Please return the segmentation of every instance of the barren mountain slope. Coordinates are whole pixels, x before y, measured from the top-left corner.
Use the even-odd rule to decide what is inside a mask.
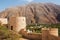
[[[27,24],[36,23],[40,23],[38,24],[42,23],[40,24],[53,23],[59,23],[60,21],[60,6],[55,4],[49,3],[44,3],[46,4],[42,3],[31,3],[33,4],[29,4],[24,6],[20,6],[16,7],[8,8],[0,13],[0,17],[8,18],[14,16],[25,16],[27,20]]]

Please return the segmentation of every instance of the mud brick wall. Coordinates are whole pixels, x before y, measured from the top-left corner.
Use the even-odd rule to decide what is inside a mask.
[[[49,40],[48,37],[49,33],[49,29],[47,28],[42,28],[42,40]]]
[[[26,31],[26,18],[24,17],[10,17],[9,20],[9,29],[11,29],[17,32],[18,32],[22,29],[25,29]]]
[[[47,28],[43,28],[42,31],[42,40],[56,40],[60,39],[58,36],[58,29],[56,28],[50,28],[52,29]]]

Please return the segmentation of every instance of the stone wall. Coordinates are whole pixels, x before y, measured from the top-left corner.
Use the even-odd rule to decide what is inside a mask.
[[[8,23],[8,29],[15,30],[16,26],[16,17],[10,17]]]
[[[58,36],[58,29],[56,28],[43,28],[42,31],[42,40],[60,40],[60,38]]]
[[[50,34],[58,37],[58,28],[50,28],[49,32]]]
[[[48,40],[49,30],[48,28],[42,28],[42,40]]]
[[[28,32],[23,30],[25,29],[22,29],[19,33],[25,38],[32,40],[43,40],[40,38],[42,38],[41,34],[38,34],[34,33],[36,34],[32,33],[26,33]]]
[[[18,32],[22,29],[25,29],[26,31],[26,18],[24,17],[12,17],[10,18],[9,19],[9,29],[10,29],[14,30]]]
[[[16,30],[19,31],[22,29],[26,30],[26,18],[24,17],[16,17],[16,28],[17,26]]]
[[[58,37],[58,40],[60,40],[60,37]]]
[[[1,25],[2,24],[8,24],[8,22],[7,18],[0,18]]]

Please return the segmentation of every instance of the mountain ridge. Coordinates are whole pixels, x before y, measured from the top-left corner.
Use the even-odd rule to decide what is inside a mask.
[[[0,13],[0,17],[8,18],[14,16],[22,16],[26,17],[27,23],[28,24],[36,24],[34,23],[43,24],[47,24],[54,23],[52,24],[59,23],[60,23],[60,5],[58,5],[51,3],[44,3],[46,4],[42,3],[30,3],[32,4],[27,4],[27,5],[15,7],[13,8],[14,7],[10,8],[9,8],[1,12]]]

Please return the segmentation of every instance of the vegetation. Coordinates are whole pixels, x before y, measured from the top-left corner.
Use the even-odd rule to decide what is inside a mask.
[[[37,29],[38,27],[38,29],[46,27],[47,28],[58,28],[59,33],[58,31],[59,35],[60,35],[60,23],[56,23],[58,24],[40,24],[34,25],[36,24],[31,25],[27,25],[27,29],[32,29],[29,27],[33,27],[33,29]],[[42,30],[37,30],[37,32],[40,31]]]
[[[19,40],[21,36],[20,34],[19,36],[19,34],[15,32],[10,30],[3,26],[0,26],[0,40]]]

